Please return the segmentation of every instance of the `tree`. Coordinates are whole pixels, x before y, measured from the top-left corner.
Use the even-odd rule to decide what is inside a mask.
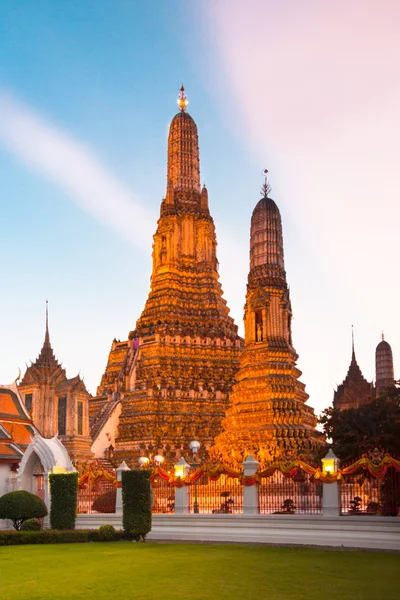
[[[333,451],[344,462],[355,460],[363,454],[376,448],[380,448],[395,457],[400,456],[400,389],[395,389],[392,393],[355,408],[344,410],[329,408],[324,411],[320,421],[323,425],[325,434],[332,440]]]
[[[43,501],[37,496],[26,491],[14,491],[3,495],[0,499],[0,519],[8,519],[12,521],[15,529],[19,531],[23,522],[29,519],[36,518],[41,518],[47,516],[47,508]]]

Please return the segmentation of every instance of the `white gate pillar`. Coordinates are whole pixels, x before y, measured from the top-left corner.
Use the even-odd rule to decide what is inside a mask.
[[[188,485],[184,485],[181,487],[175,486],[175,499],[174,514],[189,514],[189,491],[190,489]],[[190,466],[185,460],[182,456],[174,468],[175,474],[175,478],[180,478],[184,479],[188,474],[190,470]]]
[[[258,501],[258,483],[250,486],[244,484],[244,491],[243,514],[258,514],[259,510]],[[259,466],[259,462],[250,454],[243,463],[244,473],[245,476],[251,476],[255,475],[257,471]]]
[[[122,497],[122,472],[131,470],[124,460],[116,470],[118,486],[116,492],[116,513],[122,514],[123,510]]]

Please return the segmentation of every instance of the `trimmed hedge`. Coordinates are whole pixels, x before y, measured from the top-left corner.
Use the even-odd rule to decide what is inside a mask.
[[[122,489],[123,511],[123,525],[124,531],[138,541],[145,541],[145,536],[151,531],[152,519],[152,506],[150,478],[151,474],[150,470],[131,470],[122,472]]]
[[[132,538],[123,531],[115,531],[112,539],[105,539],[100,536],[99,530],[65,530],[61,531],[53,530],[44,530],[40,531],[16,531],[6,532],[0,531],[0,546],[34,544],[47,544],[70,543],[98,542],[107,541],[112,541],[129,540]]]
[[[43,501],[38,496],[26,491],[21,490],[19,491],[10,492],[0,497],[0,519],[8,519],[12,521],[14,526],[17,531],[21,529],[22,523],[28,519],[45,517],[48,513],[47,508]]]
[[[36,519],[29,519],[25,521],[24,521],[21,526],[21,531],[39,531],[41,530],[41,526],[40,522]]]
[[[51,503],[50,514],[50,523],[52,529],[61,530],[73,530],[75,526],[77,504],[78,486],[78,473],[64,473],[60,474],[50,474],[49,478],[50,484]]]

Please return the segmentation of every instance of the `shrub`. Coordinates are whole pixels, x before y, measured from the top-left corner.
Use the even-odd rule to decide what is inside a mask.
[[[114,527],[113,526],[109,524],[105,524],[105,525],[100,526],[98,530],[98,537],[99,541],[103,541],[105,542],[114,540],[116,535],[116,531]]]
[[[40,522],[36,519],[29,519],[25,521],[24,521],[21,526],[21,531],[39,531],[41,530],[41,526]]]
[[[29,519],[43,517],[47,515],[47,508],[43,501],[37,496],[26,491],[14,491],[3,495],[0,499],[0,519],[10,519],[13,523],[15,529],[20,530],[23,522]]]
[[[116,513],[116,494],[117,490],[115,489],[107,492],[97,497],[92,504],[92,509],[100,513]]]
[[[75,526],[77,501],[78,487],[78,473],[63,473],[61,474],[50,474],[49,478],[50,482],[51,503],[50,518],[51,528],[59,530],[72,530]]]
[[[0,546],[13,545],[38,544],[74,543],[95,542],[100,542],[98,530],[75,530],[69,531],[65,530],[61,531],[53,530],[42,530],[40,531],[24,531],[6,532],[0,531]],[[112,541],[124,540],[130,538],[122,531],[115,531],[115,535]]]
[[[138,541],[145,541],[146,534],[151,530],[152,512],[151,489],[150,479],[151,471],[147,470],[138,471],[132,470],[122,472],[122,488],[123,510],[123,525],[124,531]]]

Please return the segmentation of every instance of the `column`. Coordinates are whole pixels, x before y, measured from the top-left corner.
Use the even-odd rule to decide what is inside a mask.
[[[130,470],[130,469],[124,460],[116,470],[118,486],[116,492],[116,509],[115,513],[122,514],[123,510],[122,497],[122,472]]]
[[[258,514],[259,510],[258,503],[258,483],[250,486],[244,486],[244,493],[243,514]],[[257,471],[259,466],[259,462],[250,454],[243,463],[244,471],[244,476],[251,476],[255,475]]]
[[[189,491],[190,489],[188,485],[184,485],[181,487],[175,487],[175,505],[174,510],[175,514],[189,514]],[[190,470],[190,466],[185,460],[182,456],[176,465],[175,465],[174,469],[176,478],[182,478],[182,480],[187,476]]]
[[[336,517],[340,515],[340,489],[338,481],[331,483],[323,483],[322,510],[324,517]]]

